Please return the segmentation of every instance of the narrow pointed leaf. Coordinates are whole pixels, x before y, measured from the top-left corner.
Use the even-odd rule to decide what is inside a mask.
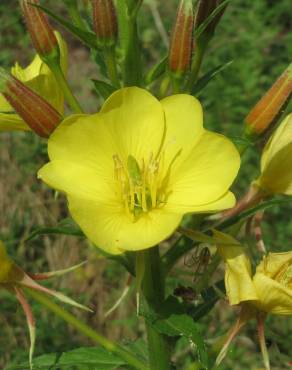
[[[79,348],[66,352],[55,353],[43,355],[35,358],[34,361],[34,370],[40,370],[57,369],[55,368],[68,370],[76,367],[76,366],[84,368],[88,367],[103,370],[114,370],[121,367],[121,366],[126,365],[125,362],[116,356],[100,347],[91,347],[87,348],[83,347],[84,348]],[[7,370],[26,370],[30,367],[25,363],[21,364],[7,367]]]
[[[145,77],[145,84],[148,85],[150,84],[163,75],[166,70],[167,64],[167,59],[168,57],[166,56],[159,62],[152,67]]]
[[[98,95],[100,95],[105,101],[116,89],[115,87],[103,81],[92,79],[92,81],[94,84],[95,91],[96,91]]]
[[[233,61],[229,61],[229,62],[222,64],[214,68],[208,72],[202,77],[201,77],[193,87],[192,91],[191,92],[192,95],[196,95],[203,90],[210,81],[213,80],[216,75],[220,73],[228,67],[233,63]]]
[[[68,273],[73,271],[86,264],[87,262],[87,260],[76,265],[69,267],[70,268],[60,270],[47,272],[43,273],[31,274],[27,274],[34,280],[46,280],[55,277],[61,276]]]

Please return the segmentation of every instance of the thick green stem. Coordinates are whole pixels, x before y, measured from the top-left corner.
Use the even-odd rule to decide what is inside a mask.
[[[84,335],[105,348],[107,350],[115,354],[124,360],[130,365],[136,369],[143,370],[150,370],[147,366],[129,352],[117,344],[108,340],[108,339],[97,333],[70,313],[56,304],[52,300],[41,293],[35,291],[27,288],[24,290],[35,300],[64,320]]]
[[[80,15],[80,12],[78,8],[78,4],[77,0],[73,0],[75,1],[69,1],[67,7],[68,5],[68,11],[73,22],[76,26],[82,29],[85,29],[85,26],[83,21]]]
[[[190,75],[186,86],[186,91],[190,93],[192,92],[193,87],[197,80],[201,66],[206,48],[207,44],[208,43],[199,43],[196,48],[195,51],[194,59],[192,63]]]
[[[129,17],[128,20],[128,40],[127,44],[124,65],[124,82],[125,86],[140,86],[142,77],[141,53],[140,48],[140,44],[138,36],[138,30],[137,23],[136,14]]]
[[[164,275],[162,269],[158,246],[157,246],[140,253],[144,253],[145,269],[142,287],[143,293],[149,305],[153,310],[157,311],[161,306],[164,300],[164,288],[165,284]],[[171,370],[170,355],[170,346],[168,338],[155,330],[151,325],[146,322],[146,326],[147,332],[149,353],[150,367],[151,370]]]
[[[60,63],[53,62],[48,64],[50,69],[52,70],[59,85],[64,94],[65,99],[70,107],[74,112],[75,113],[82,113],[83,111],[77,100],[73,94],[69,86],[61,68],[59,64]]]
[[[104,57],[107,70],[109,79],[110,79],[113,86],[117,87],[121,86],[120,85],[118,77],[116,61],[115,52],[115,48],[113,47],[106,47],[103,52]]]

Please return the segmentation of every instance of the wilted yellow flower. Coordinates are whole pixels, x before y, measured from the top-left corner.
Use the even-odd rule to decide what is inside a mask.
[[[6,248],[0,239],[0,289],[5,289],[14,294],[21,305],[26,316],[30,338],[30,343],[29,360],[31,370],[32,368],[32,360],[35,343],[35,321],[33,313],[29,303],[26,298],[23,288],[27,288],[45,293],[58,299],[63,302],[90,312],[90,309],[76,302],[63,294],[59,292],[45,287],[38,283],[40,281],[49,279],[56,276],[61,276],[78,268],[84,264],[84,263],[62,270],[36,274],[28,274],[17,265],[7,254]]]
[[[22,68],[17,62],[11,69],[11,74],[42,97],[56,109],[59,113],[63,114],[64,110],[64,99],[63,94],[53,74],[49,68],[41,59],[39,55],[35,55],[33,60],[26,68]],[[30,130],[29,126],[16,114],[11,106],[2,94],[0,92],[0,131],[25,130]],[[61,59],[61,65],[62,69],[66,74],[67,66],[67,45],[58,32],[55,32],[59,44]]]
[[[100,113],[92,115],[74,115],[64,120],[57,128],[51,136],[48,143],[50,162],[39,171],[39,177],[49,185],[67,194],[71,214],[87,236],[99,247],[110,253],[120,253],[126,250],[141,250],[153,246],[171,235],[181,221],[183,214],[191,212],[211,212],[233,207],[235,200],[233,194],[228,190],[238,171],[240,162],[239,154],[232,143],[224,136],[204,130],[201,104],[193,97],[185,94],[171,96],[159,101],[147,91],[136,87],[131,87],[118,90],[110,96],[103,106]]]
[[[292,195],[292,169],[291,165],[292,159],[292,112],[284,119],[269,140],[264,149],[261,160],[261,174],[255,183],[268,194],[281,194]]]
[[[231,305],[235,305],[243,302],[247,302],[258,309],[265,312],[280,315],[292,315],[292,251],[281,253],[270,253],[266,255],[257,267],[254,275],[252,274],[250,261],[243,247],[235,239],[228,235],[216,231],[215,236],[219,241],[218,252],[223,258],[226,264],[225,279],[226,292]]]

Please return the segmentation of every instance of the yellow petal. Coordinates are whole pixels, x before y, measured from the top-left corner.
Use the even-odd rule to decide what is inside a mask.
[[[266,312],[267,312],[279,315],[292,315],[292,290],[276,281],[261,273],[256,273],[253,280],[257,293],[259,300],[255,304],[258,308]]]
[[[270,253],[266,256],[263,259],[257,267],[256,272],[257,273],[262,273],[269,277],[273,278],[277,278],[277,276],[282,273],[280,272],[284,269],[288,269],[287,268],[292,265],[292,251],[288,251],[290,252],[274,253]]]
[[[235,178],[238,172],[240,164],[240,158],[236,149],[230,140],[221,135],[207,131],[206,130],[185,161],[177,166],[174,165],[171,171],[168,186],[168,190],[170,194],[167,200],[166,209],[175,212],[195,212],[198,206],[204,206],[204,211],[214,210],[213,202],[216,202],[225,195]],[[233,198],[229,197],[230,202],[226,208],[233,207]]]
[[[251,276],[251,266],[249,258],[245,255],[244,248],[239,243],[239,242],[229,235],[214,230],[215,239],[221,242],[222,244],[218,243],[217,248],[218,248],[218,252],[224,260],[226,265],[225,276],[225,283],[226,291],[230,304],[233,305],[239,304],[240,302],[253,300],[251,301],[258,300],[257,294]]]
[[[18,115],[11,113],[0,113],[0,131],[12,131],[19,130],[24,131],[28,131],[31,129],[26,124]]]
[[[195,98],[189,95],[183,94],[179,94],[168,97],[161,100],[162,105],[165,113],[166,125],[166,136],[165,136],[163,152],[166,170],[168,168],[168,164],[172,161],[179,151],[182,151],[175,162],[176,166],[179,161],[184,161],[190,152],[199,140],[203,132],[203,114],[200,102]]]
[[[113,175],[112,171],[109,172],[107,167],[102,165],[102,163],[97,163],[101,166],[87,166],[77,163],[61,160],[53,160],[41,168],[38,173],[38,177],[48,184],[48,185],[69,195],[82,199],[97,202],[95,203],[104,202],[119,201],[117,188],[115,188],[115,184],[113,180]]]
[[[292,195],[292,174],[291,170],[292,150],[292,114],[289,114],[281,123],[264,148],[261,160],[261,175],[257,181],[259,186],[272,193],[280,193],[290,195]]]
[[[13,110],[13,108],[11,106],[8,102],[3,95],[3,94],[0,93],[0,113],[12,112]]]
[[[117,149],[122,161],[127,162],[128,155],[132,155],[140,163],[143,159],[148,161],[151,151],[155,157],[161,147],[165,129],[164,114],[162,106],[158,100],[147,91],[136,87],[130,87],[121,89],[113,93],[106,101],[101,109],[101,113],[104,113],[103,118],[107,126],[113,137],[117,138]]]
[[[125,214],[125,210],[120,202],[114,203],[107,202],[102,205],[72,197],[69,197],[69,207],[72,217],[80,226],[86,235],[95,245],[109,253],[115,254],[124,252],[125,250],[134,251],[145,249],[155,245],[168,237],[179,224],[181,220],[181,216],[165,212],[158,209],[141,216],[136,222],[132,222],[129,216]]]

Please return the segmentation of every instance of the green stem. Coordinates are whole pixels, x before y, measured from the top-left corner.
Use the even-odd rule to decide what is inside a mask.
[[[104,51],[103,52],[104,57],[106,66],[107,68],[108,76],[112,83],[114,87],[119,87],[120,85],[118,77],[116,62],[115,51],[114,47],[105,47]]]
[[[143,293],[149,305],[154,310],[157,312],[164,300],[164,289],[165,283],[164,274],[162,271],[159,250],[157,246],[140,253],[144,253],[145,269],[143,283],[142,287]],[[152,370],[171,370],[170,355],[170,345],[167,336],[163,335],[155,330],[151,325],[146,322],[146,326],[148,341],[150,368]]]
[[[60,63],[53,62],[48,64],[50,69],[51,69],[60,87],[64,94],[64,96],[68,104],[75,113],[83,113],[83,111],[77,100],[73,94],[69,86],[61,68],[59,64]]]
[[[128,28],[127,33],[128,39],[125,53],[124,68],[124,82],[125,86],[140,86],[142,77],[141,53],[140,48],[140,44],[138,34],[138,30],[136,14],[128,17],[128,22],[127,24]]]
[[[115,354],[124,360],[130,365],[136,369],[143,370],[150,370],[147,366],[129,352],[117,344],[108,340],[108,339],[97,333],[92,329],[88,326],[82,322],[73,315],[53,302],[50,298],[48,298],[43,294],[27,288],[24,290],[34,299],[61,318],[71,325],[80,332],[95,342],[103,346],[107,350]]]
[[[82,19],[79,12],[77,0],[72,1],[74,2],[69,1],[67,7],[68,5],[68,11],[73,22],[76,26],[82,29],[85,29],[83,20]]]
[[[193,62],[192,63],[190,75],[186,86],[186,91],[190,93],[192,92],[193,87],[197,80],[201,66],[206,48],[207,47],[207,43],[198,43],[197,46],[195,53]]]

